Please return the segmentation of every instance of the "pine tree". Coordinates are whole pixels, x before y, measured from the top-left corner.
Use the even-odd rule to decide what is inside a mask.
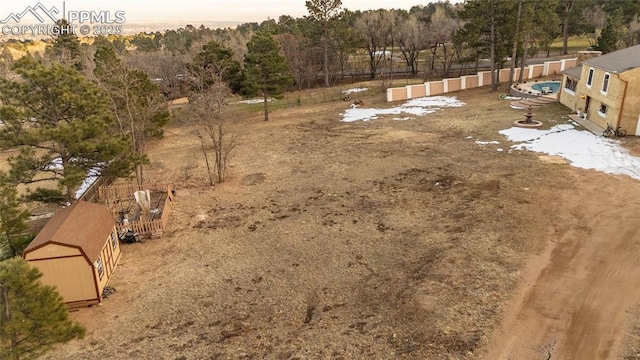
[[[84,66],[82,59],[82,51],[80,42],[78,36],[73,32],[73,28],[65,18],[57,21],[54,27],[57,35],[53,38],[53,43],[45,48],[45,53],[46,57],[58,63],[73,67],[78,70],[82,70]]]
[[[72,321],[69,317],[67,308],[61,296],[53,287],[42,285],[39,280],[43,276],[38,270],[29,266],[27,262],[20,258],[14,258],[0,262],[0,359],[35,359],[48,351],[56,344],[84,337],[85,329],[80,325]]]
[[[134,165],[131,158],[122,156],[129,148],[127,140],[114,131],[114,121],[107,106],[106,97],[96,85],[86,80],[78,70],[58,64],[47,65],[26,55],[14,64],[13,69],[21,78],[13,80],[0,80],[0,115],[5,125],[0,131],[0,148],[20,148],[20,154],[8,159],[11,165],[10,178],[17,183],[31,183],[54,180],[58,182],[61,191],[39,189],[32,194],[35,200],[59,203],[75,200],[75,192],[90,170],[95,173],[117,176],[130,175]]]
[[[329,78],[329,21],[339,16],[340,10],[342,4],[342,0],[308,0],[304,3],[312,18],[322,23],[322,34],[323,56],[323,68],[325,87],[330,87]]]
[[[597,40],[597,48],[604,53],[612,52],[618,50],[618,44],[622,41],[624,33],[623,26],[623,16],[621,8],[617,8],[608,18],[606,24],[600,36]]]
[[[244,79],[240,64],[234,57],[233,50],[220,44],[217,41],[213,40],[202,46],[202,51],[195,55],[192,62],[187,65],[190,74],[196,81],[196,91],[206,90],[210,87],[217,83],[218,77],[221,77],[224,82],[228,83],[233,93],[240,93]]]
[[[264,102],[264,107],[265,121],[268,121],[268,101],[269,97],[277,98],[282,95],[287,86],[291,85],[293,81],[289,64],[284,56],[280,54],[281,48],[272,35],[262,32],[256,32],[247,46],[248,52],[245,56],[246,79],[245,84],[245,89],[248,94],[259,94],[263,96]]]
[[[6,174],[0,171],[0,260],[6,257],[11,257],[19,255],[28,244],[32,238],[28,233],[28,226],[26,221],[31,214],[22,208],[15,186],[9,184]]]

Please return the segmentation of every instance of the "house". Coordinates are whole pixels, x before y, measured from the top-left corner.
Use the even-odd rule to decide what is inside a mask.
[[[560,103],[605,129],[608,123],[615,128],[621,127],[631,134],[640,135],[640,45],[631,47],[586,60],[577,66],[563,72],[563,80],[559,96]]]
[[[23,258],[28,261],[30,265],[39,269],[43,274],[41,280],[44,284],[55,286],[64,299],[65,303],[71,307],[92,305],[102,303],[102,292],[112,275],[121,254],[121,249],[114,219],[108,209],[102,205],[83,201],[79,201],[58,211],[23,252]]]

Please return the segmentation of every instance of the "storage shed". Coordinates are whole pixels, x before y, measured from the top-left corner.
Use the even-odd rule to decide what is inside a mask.
[[[103,205],[82,201],[78,201],[70,206],[59,210],[23,252],[23,258],[28,261],[30,265],[39,269],[43,274],[41,280],[44,284],[56,286],[66,304],[72,307],[91,305],[101,303],[103,290],[112,275],[121,254],[121,249],[114,219],[108,209]]]

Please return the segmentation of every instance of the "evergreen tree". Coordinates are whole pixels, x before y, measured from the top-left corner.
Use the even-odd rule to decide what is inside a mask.
[[[32,238],[28,233],[28,226],[26,222],[30,215],[28,211],[23,209],[15,187],[10,184],[5,173],[0,172],[0,260],[6,258],[20,255]]]
[[[77,36],[73,31],[73,28],[65,18],[57,21],[54,26],[56,35],[53,40],[53,43],[45,48],[45,53],[46,57],[56,62],[76,68],[78,70],[82,70],[84,67],[82,59],[82,51],[80,42]]]
[[[323,69],[325,86],[330,87],[329,78],[329,25],[331,20],[339,15],[342,2],[341,0],[307,0],[305,3],[311,17],[322,24],[322,36],[321,40],[323,48]]]
[[[622,10],[618,7],[607,19],[606,25],[597,41],[597,48],[604,53],[612,52],[618,50],[618,45],[623,39],[625,31],[623,25],[623,17]]]
[[[11,52],[8,47],[5,46],[2,51],[0,55],[0,77],[6,77],[13,63],[13,56]]]
[[[11,166],[10,176],[13,182],[30,183],[53,180],[58,182],[59,190],[55,191],[40,189],[31,194],[33,200],[61,203],[75,200],[75,192],[90,170],[95,174],[106,174],[116,176],[128,176],[132,171],[134,163],[130,157],[121,156],[129,149],[128,141],[113,131],[114,120],[108,109],[106,96],[92,83],[87,81],[79,71],[58,64],[46,65],[26,55],[14,64],[13,69],[21,78],[13,80],[0,80],[0,115],[5,125],[0,131],[0,148],[20,148],[20,154],[9,159]]]
[[[136,34],[131,41],[131,44],[135,45],[137,50],[143,52],[156,52],[160,50],[160,46],[157,41],[153,38],[145,34],[141,33],[142,34]]]
[[[0,262],[0,359],[35,359],[48,351],[56,344],[84,337],[85,329],[80,325],[69,318],[67,308],[61,296],[53,287],[42,285],[39,280],[43,276],[38,270],[29,266],[27,262],[18,257]]]
[[[248,52],[245,56],[245,65],[247,78],[245,82],[245,91],[249,94],[261,94],[264,100],[264,109],[265,121],[268,121],[268,103],[269,97],[279,98],[288,86],[292,85],[292,79],[290,67],[285,57],[280,54],[280,47],[278,43],[272,35],[261,32],[257,32],[251,39],[247,46]]]
[[[228,83],[230,88],[233,93],[239,93],[242,89],[244,79],[241,67],[238,61],[235,60],[233,50],[220,44],[217,41],[213,40],[202,46],[202,51],[195,55],[191,64],[187,66],[190,74],[197,82],[198,91],[202,90],[201,87],[207,89],[217,82],[218,77],[221,77],[224,82]]]

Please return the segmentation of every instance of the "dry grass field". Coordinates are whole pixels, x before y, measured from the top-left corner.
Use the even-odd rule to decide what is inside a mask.
[[[71,316],[88,328],[87,338],[59,346],[48,359],[538,359],[547,344],[555,343],[553,359],[608,359],[621,349],[637,300],[639,240],[634,222],[640,212],[637,181],[541,161],[536,153],[507,151],[509,145],[498,132],[524,116],[485,88],[452,94],[468,105],[458,108],[449,108],[409,121],[395,121],[388,117],[368,122],[342,123],[340,113],[350,105],[341,101],[279,109],[265,123],[260,113],[236,120],[241,142],[231,161],[229,182],[207,187],[204,161],[192,125],[175,122],[168,127],[165,138],[150,146],[151,164],[146,174],[155,181],[173,183],[178,190],[169,229],[163,238],[123,245],[123,256],[110,285],[117,290],[101,306],[75,310]],[[536,118],[549,127],[565,121],[568,110],[556,104],[536,110]],[[362,98],[365,107],[388,107],[377,94]],[[474,140],[501,141],[500,145],[478,146]],[[578,350],[593,356],[572,357]],[[628,146],[638,148],[635,139],[628,138]]]

